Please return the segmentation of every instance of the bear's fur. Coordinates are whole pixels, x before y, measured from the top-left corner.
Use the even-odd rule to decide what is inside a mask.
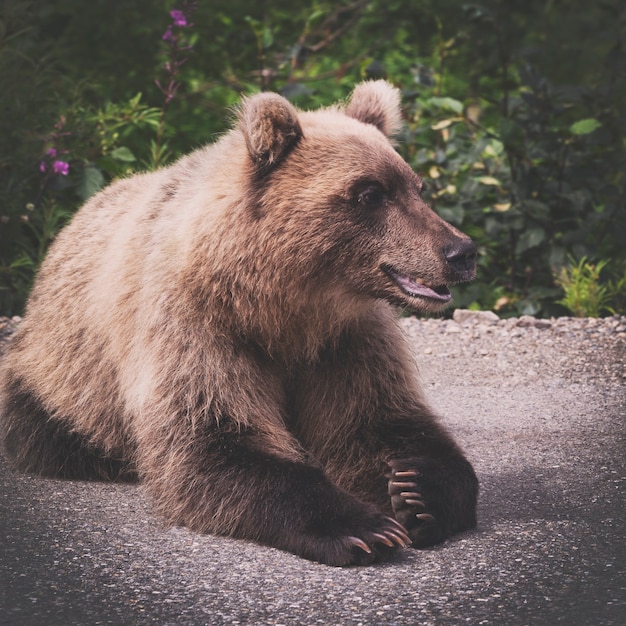
[[[17,468],[45,476],[110,480],[141,479],[165,520],[194,530],[257,541],[327,564],[368,563],[402,545],[425,546],[475,525],[477,481],[471,465],[423,401],[412,357],[397,323],[394,304],[420,311],[440,311],[451,298],[446,286],[473,278],[475,249],[470,240],[434,214],[421,198],[422,181],[394,150],[389,139],[401,122],[398,91],[382,80],[358,85],[347,105],[301,113],[278,94],[258,94],[242,102],[236,127],[213,145],[196,151],[169,167],[115,182],[92,198],[58,236],[40,270],[22,324],[1,367],[2,429],[8,454]]]

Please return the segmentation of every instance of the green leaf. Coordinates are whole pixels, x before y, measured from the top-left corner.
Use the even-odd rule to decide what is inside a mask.
[[[264,27],[262,36],[262,40],[263,48],[266,49],[270,48],[273,44],[274,40],[274,36],[272,30],[268,27]]]
[[[530,228],[522,232],[517,242],[516,249],[516,253],[520,254],[541,244],[545,238],[545,232],[543,228],[536,227],[534,228]]]
[[[502,154],[504,147],[503,143],[496,139],[492,139],[489,143],[484,149],[483,154],[488,157],[496,157]]]
[[[449,110],[455,113],[460,114],[462,113],[464,108],[463,103],[455,99],[448,97],[433,97],[428,99],[428,103],[438,108],[443,109]]]
[[[111,157],[118,161],[127,162],[132,162],[136,161],[136,157],[133,154],[129,148],[122,146],[117,148],[110,153]]]
[[[308,23],[313,22],[319,18],[324,16],[325,15],[325,11],[319,9],[315,10],[314,10],[312,14],[308,16],[307,21]]]
[[[78,185],[77,191],[80,198],[84,201],[88,199],[104,186],[105,182],[104,176],[100,170],[93,166],[88,166],[83,171],[82,177]]]
[[[32,259],[25,255],[22,255],[10,263],[10,269],[17,269],[23,267],[34,268],[36,264]]]
[[[593,132],[602,125],[599,121],[594,118],[586,118],[588,119],[583,119],[576,122],[570,126],[570,132],[575,135],[584,135],[589,134]]]

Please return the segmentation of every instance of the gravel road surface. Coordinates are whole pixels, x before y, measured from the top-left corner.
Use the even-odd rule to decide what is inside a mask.
[[[140,486],[57,481],[15,474],[0,456],[0,625],[192,625],[245,624],[544,625],[558,624],[600,626],[626,624],[626,545],[624,488],[626,484],[626,319],[617,317],[600,320],[499,320],[457,312],[456,321],[405,319],[401,321],[415,350],[427,396],[459,439],[476,468],[481,484],[478,528],[429,550],[404,549],[389,562],[363,568],[333,568],[301,560],[293,555],[239,541],[194,534],[182,528],[165,528],[154,515]],[[13,323],[4,319],[0,326],[8,336]]]

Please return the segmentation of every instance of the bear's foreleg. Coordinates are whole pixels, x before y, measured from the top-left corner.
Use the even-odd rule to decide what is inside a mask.
[[[320,461],[333,481],[348,491],[390,513],[407,528],[415,548],[440,542],[451,534],[475,527],[478,483],[474,470],[450,435],[422,400],[414,361],[394,320],[375,318],[361,321],[357,329],[345,331],[339,342],[316,363],[299,374],[293,386],[294,430],[298,438]]]
[[[368,563],[386,555],[398,546],[407,546],[412,542],[400,524],[370,504],[366,504],[331,483],[321,468],[289,455],[266,452],[276,444],[268,439],[277,433],[264,433],[254,428],[240,428],[222,414],[219,420],[205,419],[191,435],[183,417],[171,420],[168,429],[144,434],[139,447],[139,470],[159,510],[170,523],[184,525],[195,531],[224,535],[253,541],[288,551],[305,558],[336,566]]]

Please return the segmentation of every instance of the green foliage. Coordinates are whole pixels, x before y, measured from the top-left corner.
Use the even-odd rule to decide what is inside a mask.
[[[557,87],[539,73],[528,54],[512,63],[516,40],[525,21],[533,21],[532,11],[520,12],[507,19],[503,14],[504,3],[495,2],[466,6],[467,24],[453,39],[440,42],[429,61],[428,81],[417,80],[419,86],[405,91],[409,105],[408,132],[403,153],[431,184],[431,204],[441,215],[473,236],[480,245],[479,283],[457,289],[456,301],[463,306],[498,309],[502,314],[552,314],[560,312],[554,301],[559,293],[552,280],[553,268],[563,264],[567,254],[623,258],[626,239],[623,122],[619,101],[606,98],[607,91],[624,94],[624,85],[616,73],[601,77],[607,81],[583,87]],[[453,68],[461,61],[481,72],[474,76],[471,69],[464,82]]]
[[[186,0],[137,0],[118,12],[104,2],[84,3],[79,0],[0,0],[0,80],[4,90],[0,107],[0,312],[20,312],[35,270],[56,233],[85,199],[111,180],[138,170],[155,168],[213,138],[229,125],[229,109],[243,94],[266,89],[277,90],[303,108],[325,105],[346,97],[359,79],[385,77],[402,88],[406,124],[397,149],[428,182],[431,206],[445,218],[470,234],[479,245],[479,277],[474,283],[454,289],[457,306],[496,309],[501,314],[560,314],[562,291],[554,277],[569,257],[613,260],[603,270],[626,266],[625,156],[623,104],[626,100],[623,3],[614,0],[590,4],[582,1],[490,0],[465,4],[450,0],[339,0],[313,0],[295,5],[289,1],[215,0],[209,3]],[[626,281],[613,271],[604,285],[611,295],[610,307],[618,309]],[[183,25],[169,14],[173,7],[184,12]]]
[[[602,125],[599,121],[593,118],[587,118],[574,123],[570,127],[570,132],[575,135],[585,135],[590,133],[594,131]]]
[[[611,312],[623,315],[626,315],[626,261],[622,261],[621,264],[616,264],[616,266],[612,272],[612,277],[608,283],[608,289],[610,296]]]
[[[609,305],[613,296],[618,294],[613,290],[619,289],[626,284],[626,274],[621,280],[611,285],[601,283],[601,273],[608,263],[607,261],[601,261],[595,264],[589,262],[587,258],[583,256],[577,264],[573,259],[570,259],[570,266],[561,268],[555,279],[566,295],[557,303],[564,305],[575,317],[598,317],[603,311],[616,312]]]
[[[85,158],[98,163],[100,169],[108,174],[109,178],[124,175],[132,172],[138,162],[144,167],[151,168],[158,167],[160,160],[156,161],[152,149],[148,151],[145,146],[147,137],[154,134],[160,128],[162,109],[155,107],[150,107],[141,102],[142,94],[138,93],[126,102],[120,103],[107,102],[97,110],[80,109],[76,112],[75,129],[80,129],[82,133],[82,146],[85,146],[85,139],[90,138],[93,142]],[[140,132],[146,129],[154,132],[150,134]],[[80,144],[75,147],[80,150]]]
[[[79,104],[66,109],[66,114],[59,119],[51,132],[41,136],[41,145],[34,158],[40,157],[38,180],[32,186],[31,200],[20,206],[7,206],[7,214],[2,216],[2,225],[19,229],[17,238],[11,241],[3,237],[3,258],[6,250],[8,258],[0,268],[3,281],[0,302],[3,294],[9,303],[15,302],[15,310],[19,310],[28,290],[34,274],[56,234],[68,221],[79,206],[112,179],[129,174],[138,168],[152,168],[161,155],[154,152],[154,143],[149,143],[143,131],[158,128],[161,113],[159,109],[142,105],[139,94],[121,105],[106,103],[102,108],[92,109]],[[63,163],[67,168],[55,170],[55,163]]]

